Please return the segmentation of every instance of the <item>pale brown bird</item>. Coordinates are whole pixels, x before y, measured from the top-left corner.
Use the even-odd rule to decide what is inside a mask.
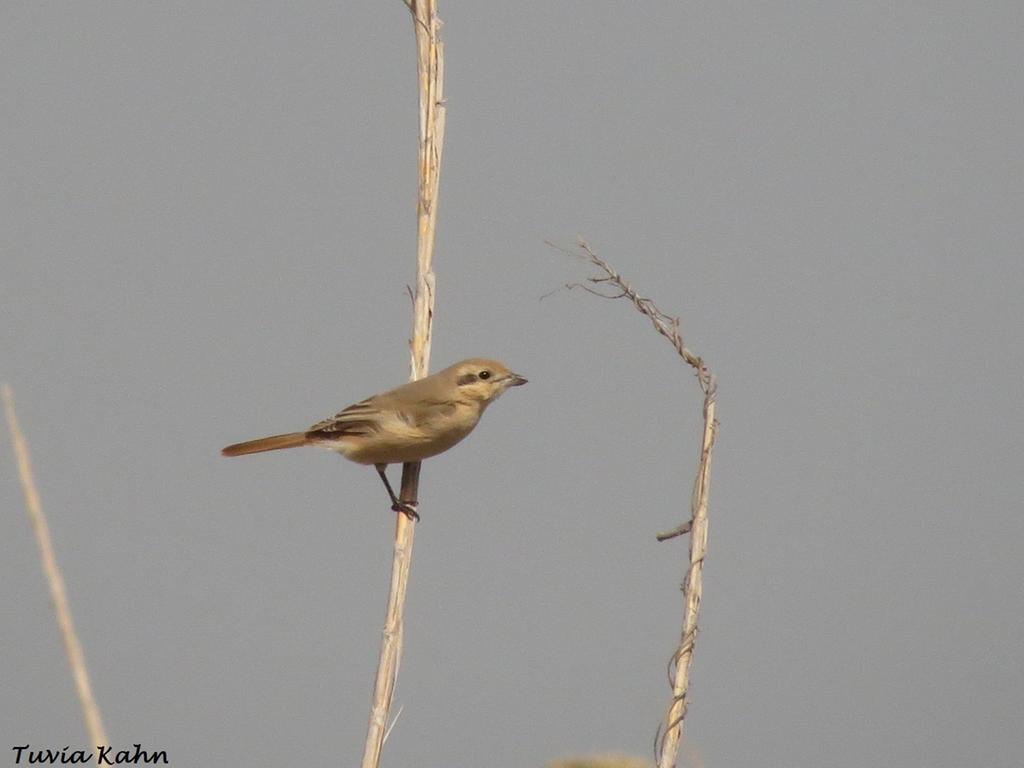
[[[311,445],[332,450],[357,463],[374,465],[388,492],[394,511],[400,511],[419,519],[414,505],[397,499],[386,474],[387,464],[420,461],[448,450],[471,432],[487,407],[510,387],[523,385],[528,381],[498,361],[471,357],[432,375],[371,397],[349,406],[337,414],[314,425],[305,431],[266,437],[228,446],[222,449],[223,456],[234,456]]]

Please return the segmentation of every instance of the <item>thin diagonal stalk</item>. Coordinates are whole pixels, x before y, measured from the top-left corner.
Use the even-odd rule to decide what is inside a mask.
[[[48,583],[58,624],[75,685],[89,737],[95,747],[109,745],[99,709],[93,694],[83,650],[77,636],[68,602],[64,580],[57,562],[49,530],[33,475],[28,446],[17,419],[12,389],[5,384],[2,389],[2,396],[26,506],[37,541],[44,574]]]
[[[413,334],[410,343],[412,380],[426,376],[429,366],[435,293],[435,281],[432,267],[436,225],[438,192],[445,123],[445,108],[443,98],[443,47],[439,39],[440,21],[437,14],[436,0],[405,0],[414,20],[419,81],[419,167],[417,275],[414,303]],[[390,590],[362,764],[362,768],[378,768],[385,735],[388,731],[388,718],[400,663],[404,629],[403,616],[416,525],[409,515],[397,513]],[[404,464],[400,496],[402,500],[415,504],[418,497],[420,462]]]

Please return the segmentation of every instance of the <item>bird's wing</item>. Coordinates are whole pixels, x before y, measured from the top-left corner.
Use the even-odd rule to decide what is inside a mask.
[[[408,427],[419,430],[444,421],[455,413],[457,406],[455,401],[448,399],[421,400],[413,404],[406,404],[384,396],[377,396],[349,406],[337,414],[314,425],[305,433],[309,438],[331,439],[346,436],[368,436],[386,430],[393,430],[398,420]]]
[[[401,419],[412,426],[423,428],[439,421],[443,422],[454,414],[457,408],[456,401],[449,399],[432,399],[419,402],[415,411],[409,410],[404,411],[399,414]]]
[[[307,430],[306,435],[312,437],[333,438],[348,435],[367,435],[375,432],[380,428],[381,412],[371,398],[349,406],[333,416],[315,424]]]

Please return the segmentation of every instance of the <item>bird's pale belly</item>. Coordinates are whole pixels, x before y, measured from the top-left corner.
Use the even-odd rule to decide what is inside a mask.
[[[417,428],[396,420],[389,423],[386,428],[366,436],[348,436],[336,441],[324,441],[322,445],[341,454],[352,461],[363,464],[389,464],[420,461],[448,450],[468,435],[476,424],[476,420],[469,422],[448,418],[443,425],[434,424],[429,428]]]

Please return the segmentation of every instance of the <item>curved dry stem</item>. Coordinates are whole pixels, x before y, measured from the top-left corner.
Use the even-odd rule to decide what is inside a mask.
[[[699,384],[704,394],[703,415],[704,425],[700,458],[690,503],[690,518],[671,530],[657,535],[658,541],[665,541],[687,533],[691,533],[689,565],[682,589],[684,596],[683,621],[680,640],[671,658],[669,674],[672,696],[669,706],[655,736],[655,757],[659,768],[671,768],[676,764],[683,723],[687,710],[687,696],[690,670],[698,627],[698,619],[702,590],[702,572],[707,546],[707,519],[711,458],[718,426],[715,414],[717,381],[701,358],[688,349],[682,338],[680,318],[663,313],[651,299],[642,296],[608,263],[591,250],[585,241],[579,238],[575,252],[546,241],[548,245],[570,256],[580,258],[600,270],[599,276],[589,278],[588,282],[598,287],[611,286],[616,292],[611,294],[579,283],[565,285],[570,290],[578,286],[590,293],[606,299],[625,299],[650,320],[654,329],[671,343],[680,357],[695,370]]]

